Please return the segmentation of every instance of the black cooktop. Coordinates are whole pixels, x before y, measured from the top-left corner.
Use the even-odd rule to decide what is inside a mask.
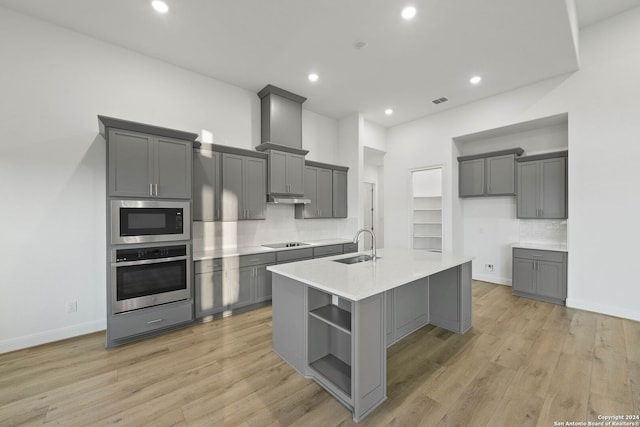
[[[289,248],[294,247],[305,246],[309,245],[308,243],[296,242],[287,242],[286,243],[282,243],[266,244],[261,246],[277,249],[282,248]]]

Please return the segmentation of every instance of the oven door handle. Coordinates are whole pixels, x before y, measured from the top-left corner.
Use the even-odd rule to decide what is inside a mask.
[[[189,256],[176,256],[178,257],[173,257],[159,258],[143,260],[130,261],[112,262],[113,267],[121,267],[141,265],[145,265],[156,264],[174,261],[189,260]]]

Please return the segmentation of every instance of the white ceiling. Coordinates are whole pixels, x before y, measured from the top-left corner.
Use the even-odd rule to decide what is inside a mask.
[[[417,0],[404,2],[382,0],[166,0],[170,7],[168,15],[159,15],[151,9],[149,0],[0,0],[0,5],[230,83],[256,93],[268,83],[309,98],[304,108],[338,119],[355,112],[361,112],[367,120],[386,126],[391,126],[557,75],[577,70],[578,66],[567,5],[559,0]],[[640,0],[578,0],[579,17],[589,23],[640,4]],[[419,10],[414,21],[404,21],[400,16],[401,9],[410,2]],[[478,86],[469,85],[468,79],[476,73],[484,78]],[[311,70],[320,74],[320,80],[312,84],[306,78]],[[368,47],[359,50],[354,47],[355,41],[367,41]],[[441,97],[449,98],[448,102],[435,106],[431,101]],[[385,116],[383,110],[388,107],[395,109],[393,116]]]

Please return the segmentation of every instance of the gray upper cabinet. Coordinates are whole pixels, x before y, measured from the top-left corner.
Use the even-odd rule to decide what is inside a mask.
[[[514,154],[500,156],[490,157],[486,159],[486,164],[487,168],[486,173],[486,191],[488,196],[507,195],[514,195],[516,190],[515,181],[515,167]]]
[[[460,197],[464,197],[483,196],[485,191],[484,187],[485,159],[476,159],[472,160],[462,161],[459,164],[459,193]]]
[[[247,211],[244,219],[265,219],[266,211],[266,161],[263,159],[249,157],[245,159],[244,170],[244,205]]]
[[[203,149],[195,149],[193,153],[193,202],[192,213],[194,221],[219,221],[221,218],[220,193],[221,195],[221,178],[220,153]]]
[[[347,171],[333,170],[332,182],[333,192],[333,218],[347,218],[348,214],[347,195]]]
[[[567,205],[567,162],[566,151],[559,153],[551,153],[518,159],[518,175],[517,217],[523,219],[564,219],[568,218]]]
[[[275,150],[268,150],[269,162],[268,193],[275,195],[290,195],[301,196],[305,194],[303,172],[305,164],[304,155]]]
[[[304,171],[305,189],[305,197],[310,198],[310,203],[303,205],[296,205],[296,218],[331,218],[333,214],[332,211],[333,201],[332,190],[332,170],[310,166],[306,166]]]
[[[264,159],[228,153],[222,153],[222,196],[221,200],[223,221],[230,221],[256,219],[264,219],[266,210],[266,160]]]
[[[178,198],[191,199],[192,142],[119,129],[111,128],[108,133],[109,169],[109,196]]]
[[[475,155],[459,157],[459,197],[506,196],[511,196],[516,194],[515,158],[525,151],[520,148],[513,149]]]

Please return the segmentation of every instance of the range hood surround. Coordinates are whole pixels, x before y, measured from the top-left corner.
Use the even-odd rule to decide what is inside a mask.
[[[261,100],[261,145],[257,146],[255,150],[264,151],[268,149],[280,149],[287,152],[286,147],[298,150],[302,150],[302,105],[306,100],[306,98],[272,85],[267,85],[258,94]]]
[[[302,164],[308,151],[302,148],[302,103],[306,101],[306,98],[272,85],[267,85],[258,94],[261,100],[261,144],[255,147],[256,151],[266,152],[269,156],[269,169],[279,158],[282,166],[282,152],[291,153],[298,159],[302,158]],[[295,185],[286,184],[286,191],[282,188],[283,178],[274,178],[280,169],[267,171],[269,179],[267,201],[271,203],[297,205],[311,203],[310,199],[303,197],[301,191],[296,194],[282,194],[291,192]],[[285,170],[289,170],[289,160],[286,160]],[[272,186],[272,179],[279,184]],[[303,179],[303,173],[301,169],[299,177]],[[302,181],[297,181],[302,189]]]

